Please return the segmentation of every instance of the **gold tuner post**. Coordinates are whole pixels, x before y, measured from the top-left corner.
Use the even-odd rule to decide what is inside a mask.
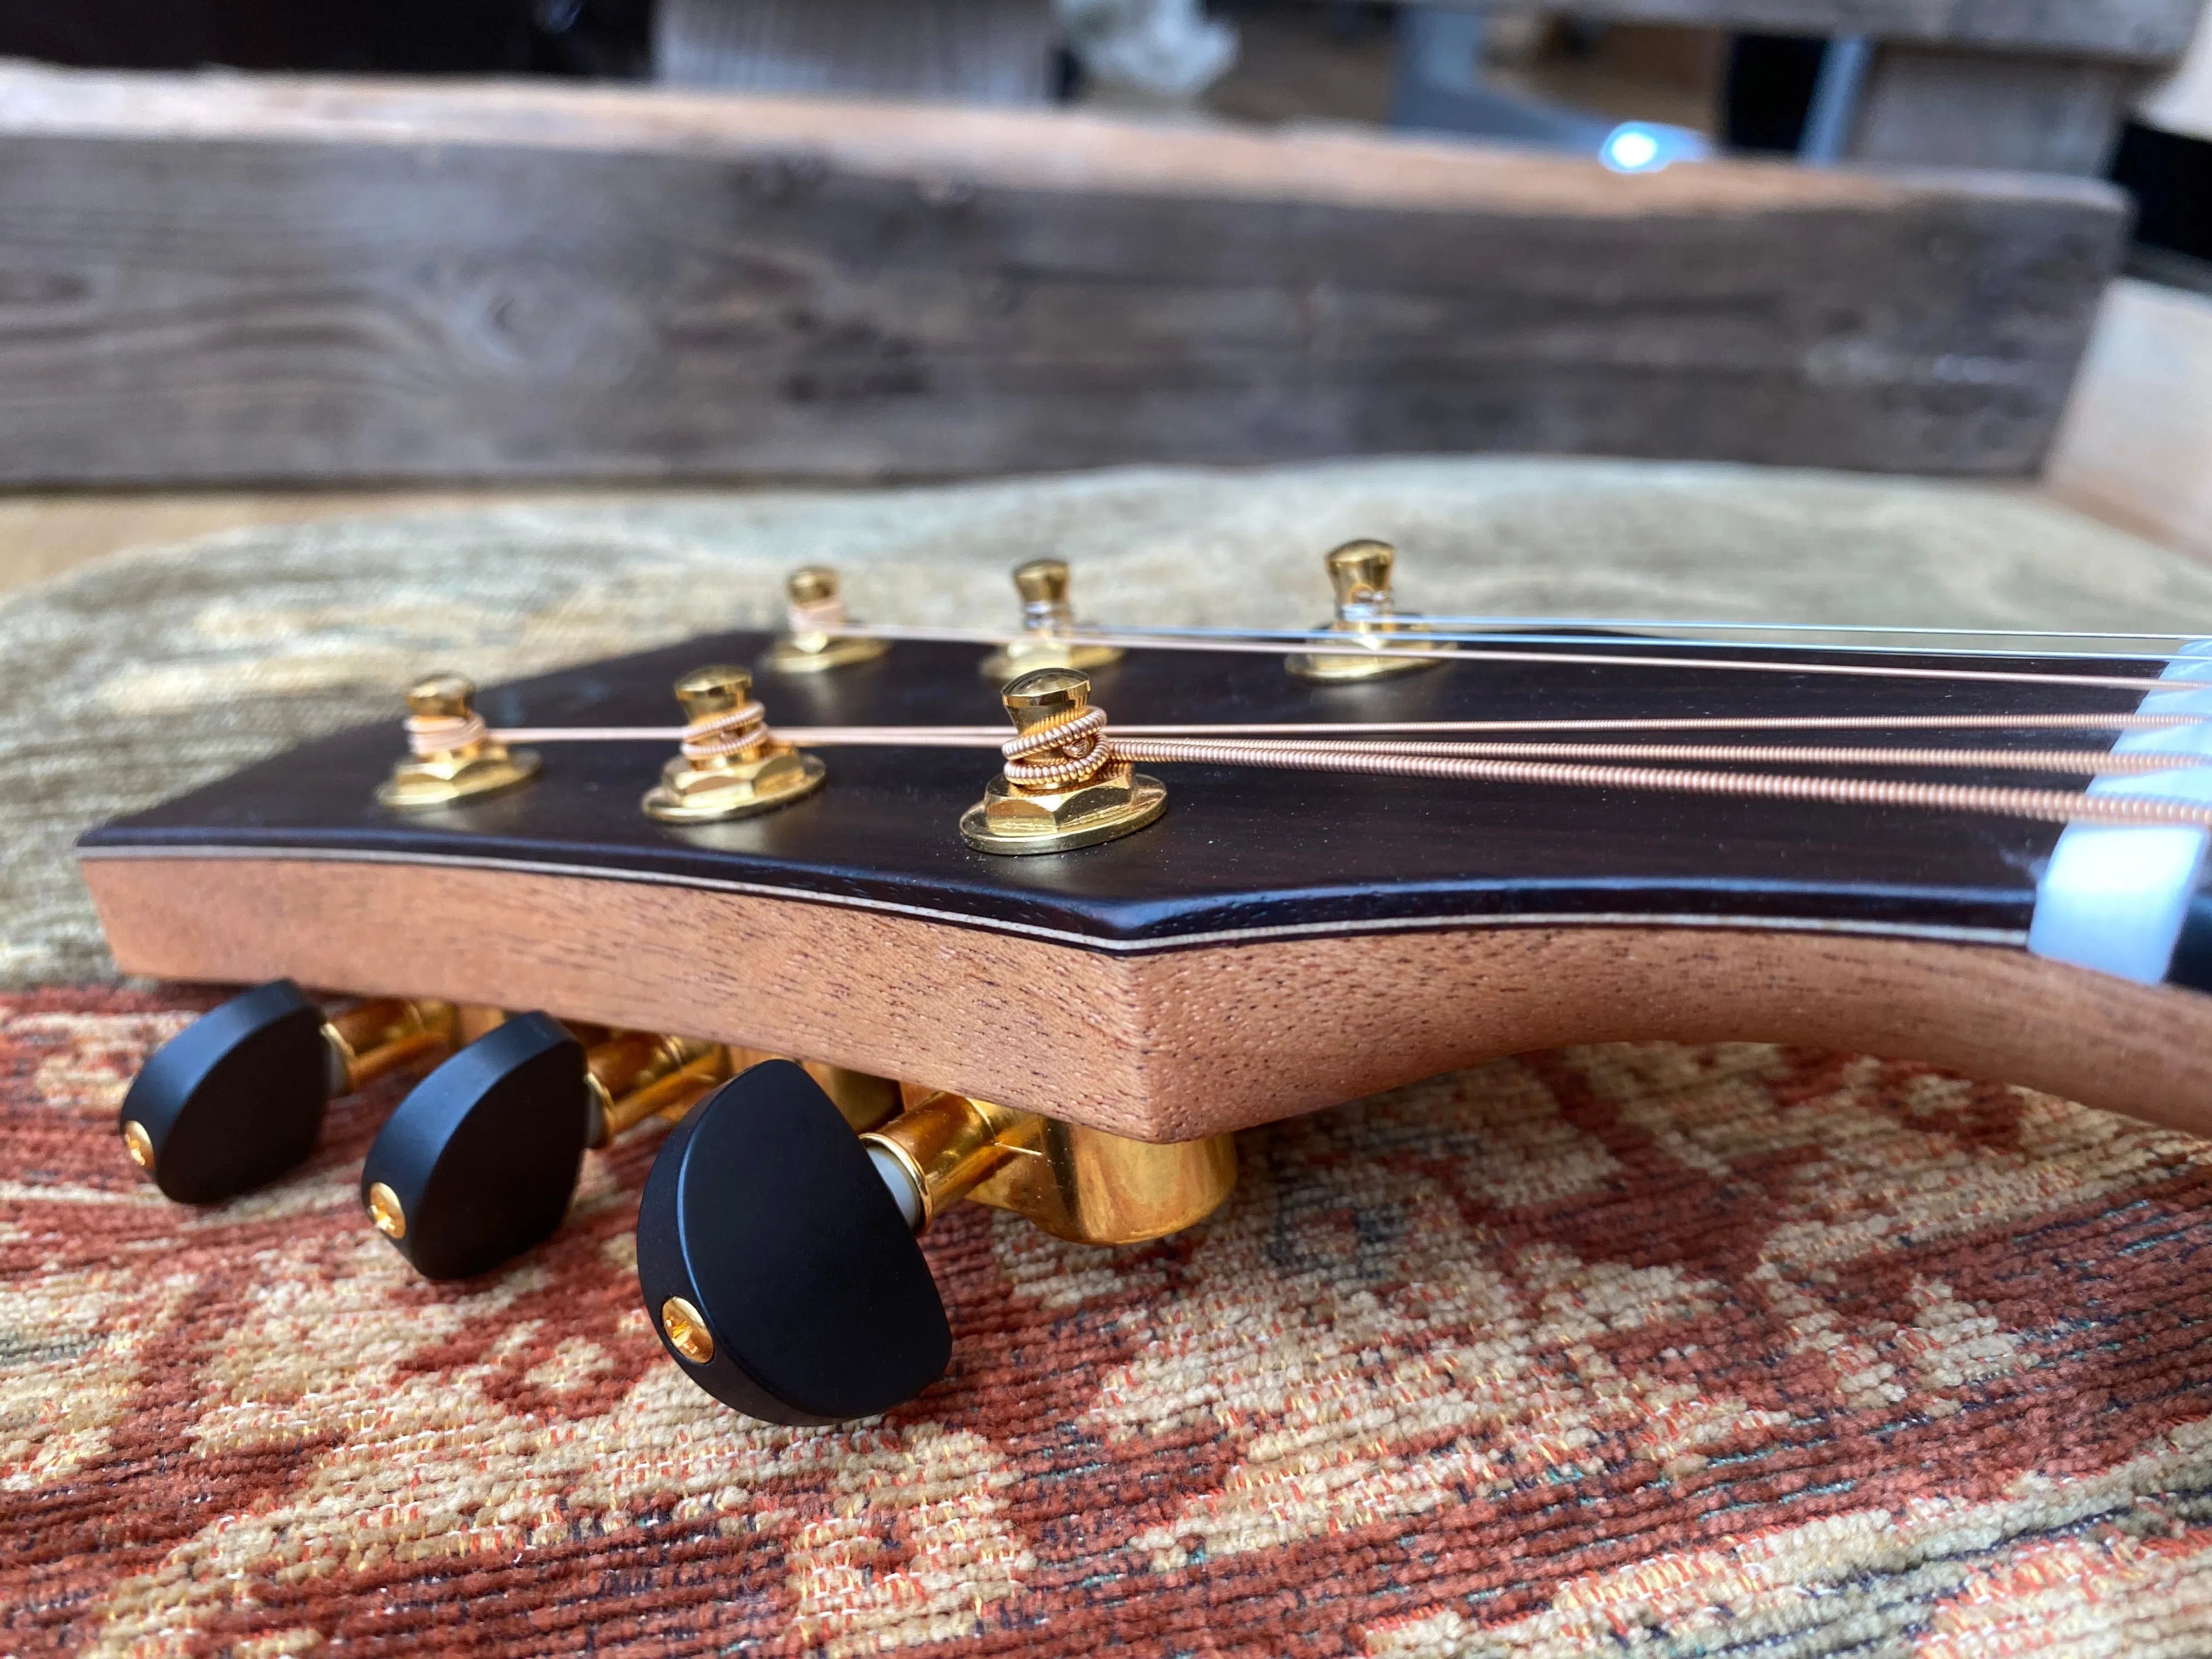
[[[652,1116],[678,1121],[703,1095],[732,1075],[732,1054],[724,1046],[704,1041],[641,1032],[624,1032],[592,1047],[586,1051],[586,1088],[592,1105],[590,1147],[603,1148],[624,1132]]]
[[[948,1091],[929,1095],[861,1141],[914,1231],[920,1233],[961,1197],[1020,1214],[1056,1237],[1092,1244],[1132,1243],[1165,1236],[1192,1225],[1219,1206],[1235,1185],[1234,1140],[1227,1134],[1181,1143],[1151,1144],[1007,1109]]]
[[[1018,731],[1000,776],[989,782],[983,799],[961,817],[959,831],[970,848],[994,854],[1033,854],[1071,850],[1109,841],[1140,830],[1159,817],[1168,806],[1166,786],[1115,758],[1105,733],[1105,712],[1091,707],[1088,677],[1071,668],[1054,667],[1030,671],[1005,687],[1001,696]]]
[[[1382,541],[1362,539],[1346,543],[1326,555],[1325,566],[1335,595],[1336,615],[1321,627],[1328,632],[1346,635],[1346,644],[1361,648],[1344,653],[1304,652],[1288,656],[1285,667],[1293,676],[1316,682],[1359,681],[1408,672],[1435,665],[1434,657],[1387,654],[1393,645],[1421,645],[1429,650],[1449,650],[1449,645],[1426,645],[1420,623],[1397,615],[1390,587],[1395,549]]]
[[[766,724],[764,709],[752,696],[750,674],[743,668],[718,665],[696,670],[678,682],[673,691],[686,714],[687,724],[679,755],[665,763],[661,781],[642,799],[643,810],[656,818],[676,823],[699,823],[751,817],[797,801],[820,787],[827,773],[823,762],[777,738]]]
[[[824,631],[849,625],[836,571],[824,567],[809,567],[793,572],[786,581],[788,632],[776,641],[762,662],[763,669],[780,673],[810,673],[824,672],[876,659],[889,651],[887,641],[834,635]]]
[[[1119,647],[1073,641],[1065,636],[1076,626],[1068,598],[1070,578],[1068,563],[1054,557],[1026,562],[1013,571],[1013,581],[1023,603],[1024,637],[993,651],[979,663],[979,672],[1001,683],[1032,670],[1047,667],[1091,670],[1118,661],[1124,653]]]
[[[405,694],[409,711],[404,725],[412,753],[398,762],[375,795],[380,804],[399,811],[422,810],[486,794],[526,782],[538,774],[540,758],[531,750],[510,750],[493,737],[474,707],[475,685],[457,673],[439,672],[416,681]]]

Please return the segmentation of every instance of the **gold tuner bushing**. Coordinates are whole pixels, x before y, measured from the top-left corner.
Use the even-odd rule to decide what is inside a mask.
[[[767,725],[763,708],[752,696],[751,675],[741,667],[714,665],[696,670],[676,683],[673,692],[687,715],[683,750],[664,767],[661,781],[642,799],[643,811],[663,821],[691,823],[746,817],[789,805],[816,791],[827,775],[823,762],[776,738]]]
[[[849,624],[836,570],[824,567],[806,567],[793,572],[785,580],[788,631],[776,641],[763,660],[763,669],[780,673],[810,673],[823,672],[877,659],[889,650],[887,641],[836,635],[824,631]]]
[[[408,811],[434,807],[514,787],[534,777],[541,767],[538,755],[530,750],[511,750],[491,736],[474,706],[476,686],[459,673],[438,672],[418,680],[408,690],[405,727],[413,753],[396,763],[386,781],[378,787],[375,799],[387,808]]]
[[[969,846],[985,853],[1020,855],[1072,850],[1119,838],[1152,823],[1167,808],[1166,786],[1114,757],[1104,736],[1103,714],[1091,709],[1089,678],[1072,667],[1048,667],[1028,672],[1005,687],[1001,697],[1020,738],[1066,732],[1066,743],[1041,742],[1008,764],[960,820],[960,833]],[[1025,778],[1018,774],[1038,769],[1054,775],[1043,779]]]
[[[1285,666],[1293,676],[1316,682],[1359,681],[1405,673],[1435,665],[1434,657],[1388,654],[1392,645],[1422,645],[1431,651],[1449,647],[1425,645],[1420,623],[1396,615],[1391,586],[1395,550],[1387,542],[1358,538],[1340,545],[1325,556],[1325,567],[1335,599],[1335,615],[1320,629],[1346,636],[1346,644],[1360,648],[1344,652],[1303,652],[1289,655]]]
[[[1076,626],[1069,600],[1070,571],[1066,560],[1042,557],[1024,563],[1013,571],[1013,581],[1023,605],[1023,637],[995,649],[979,662],[979,672],[1002,683],[1032,670],[1048,667],[1091,670],[1118,661],[1125,653],[1118,647],[1065,638]]]

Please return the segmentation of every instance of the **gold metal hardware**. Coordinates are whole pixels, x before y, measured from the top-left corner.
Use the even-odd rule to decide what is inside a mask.
[[[659,1311],[662,1327],[673,1347],[688,1361],[703,1365],[714,1358],[714,1343],[702,1315],[693,1304],[683,1297],[670,1297],[664,1302]]]
[[[449,1049],[461,1040],[462,1015],[454,1005],[441,1001],[381,998],[359,1001],[325,1019],[320,1030],[327,1050],[329,1095],[335,1097],[358,1091],[376,1078],[424,1055]]]
[[[684,752],[665,764],[661,781],[643,799],[644,811],[657,818],[679,823],[743,818],[786,805],[811,793],[821,786],[827,770],[821,760],[775,738],[752,692],[751,676],[743,668],[715,665],[694,671],[675,684],[674,693],[685,711],[689,727]]]
[[[807,567],[792,573],[786,581],[788,632],[775,641],[762,662],[764,669],[781,673],[820,672],[873,660],[884,655],[890,648],[886,641],[850,636],[836,636],[819,631],[822,628],[844,625],[848,622],[836,571],[824,567]]]
[[[603,1148],[617,1135],[652,1115],[677,1119],[731,1074],[731,1053],[719,1043],[635,1031],[615,1036],[587,1049],[586,1085],[594,1114],[591,1146]]]
[[[1434,658],[1385,654],[1390,643],[1422,643],[1423,624],[1396,615],[1390,586],[1395,550],[1389,543],[1362,538],[1344,544],[1326,555],[1325,564],[1336,599],[1336,616],[1321,628],[1347,636],[1346,643],[1362,647],[1356,653],[1296,653],[1286,659],[1286,670],[1296,677],[1323,683],[1367,680],[1435,666]]]
[[[979,663],[979,672],[1001,683],[1033,670],[1048,667],[1089,670],[1116,662],[1124,653],[1121,647],[1072,641],[1063,636],[1075,625],[1068,596],[1070,576],[1067,562],[1054,557],[1026,562],[1013,572],[1013,581],[1023,602],[1024,637],[994,650]]]
[[[122,1134],[127,1154],[134,1164],[142,1169],[150,1171],[154,1168],[155,1156],[150,1135],[143,1124],[135,1120],[128,1120],[122,1125]]]
[[[1236,1170],[1233,1140],[1226,1134],[1184,1143],[1149,1144],[947,1092],[929,1095],[879,1130],[861,1137],[874,1156],[896,1166],[913,1190],[920,1214],[915,1230],[921,1232],[961,1197],[1018,1213],[1057,1237],[1094,1244],[1130,1243],[1162,1237],[1193,1224],[1218,1207],[1234,1187]]]
[[[377,1182],[371,1186],[366,1196],[366,1204],[376,1229],[389,1238],[398,1240],[404,1237],[407,1228],[406,1217],[396,1192],[385,1182]]]
[[[1109,757],[1087,726],[1072,732],[1067,746],[1043,746],[1023,758],[1030,764],[1063,764],[1075,774],[1051,785],[1036,786],[1014,781],[1003,772],[960,820],[960,833],[970,847],[994,854],[1031,854],[1071,850],[1112,840],[1143,828],[1160,817],[1168,805],[1165,785]],[[1090,710],[1090,681],[1074,669],[1054,667],[1028,672],[1005,688],[1001,697],[1020,735],[1077,725]],[[1095,756],[1098,763],[1084,771],[1080,763]]]
[[[376,789],[376,800],[386,807],[404,811],[419,810],[485,794],[526,782],[539,771],[540,761],[534,750],[509,749],[489,736],[474,708],[475,684],[459,674],[441,672],[417,681],[406,694],[410,732],[426,750],[396,761],[388,779]]]

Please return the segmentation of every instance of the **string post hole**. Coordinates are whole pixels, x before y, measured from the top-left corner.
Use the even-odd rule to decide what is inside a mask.
[[[850,625],[836,570],[824,567],[806,567],[793,572],[785,580],[788,631],[776,641],[761,663],[765,670],[783,675],[823,672],[875,660],[890,650],[889,643],[884,640],[836,635],[830,631]]]
[[[1340,545],[1325,556],[1324,565],[1335,597],[1335,614],[1320,629],[1347,636],[1346,643],[1361,647],[1358,651],[1296,653],[1286,658],[1286,671],[1299,678],[1324,683],[1361,681],[1413,672],[1436,665],[1433,657],[1388,654],[1393,643],[1416,644],[1443,651],[1450,647],[1420,638],[1425,630],[1420,623],[1397,614],[1391,588],[1395,550],[1389,544],[1372,539],[1357,539]]]
[[[1042,557],[1025,562],[1013,571],[1013,580],[1023,605],[1023,637],[992,651],[978,664],[981,674],[1003,683],[1030,671],[1051,667],[1088,671],[1117,662],[1125,653],[1119,647],[1067,638],[1076,626],[1069,598],[1070,570],[1066,560]]]
[[[1017,732],[1003,747],[1004,769],[960,820],[960,833],[970,847],[985,853],[1020,855],[1073,850],[1119,838],[1152,823],[1167,808],[1167,790],[1158,780],[1137,773],[1115,754],[1106,735],[1106,714],[1091,704],[1088,676],[1071,667],[1033,668],[1004,687],[1001,697]]]
[[[416,811],[436,807],[510,788],[530,781],[540,770],[539,757],[530,749],[511,749],[493,736],[474,706],[476,686],[463,675],[441,671],[417,680],[409,688],[404,726],[410,752],[398,762],[375,793],[379,804],[398,811]]]
[[[695,670],[677,682],[673,690],[687,720],[678,755],[665,763],[660,782],[647,793],[641,804],[648,815],[672,823],[702,823],[747,817],[787,805],[819,789],[827,774],[823,761],[777,738],[768,726],[763,708],[753,696],[750,674],[744,668],[718,665]]]

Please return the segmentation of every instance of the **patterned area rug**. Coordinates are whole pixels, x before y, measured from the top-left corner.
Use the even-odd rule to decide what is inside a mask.
[[[1293,622],[1320,613],[1319,550],[1355,532],[1399,538],[1407,599],[1430,607],[2212,629],[2212,572],[2016,495],[1814,475],[1599,463],[1386,461],[1250,475],[1145,472],[855,495],[769,495],[250,532],[107,562],[1,603],[0,1277],[0,1654],[711,1653],[1307,1655],[2212,1655],[2212,1147],[2057,1102],[1889,1061],[1753,1048],[1609,1048],[1523,1057],[1241,1137],[1238,1194],[1210,1224],[1164,1244],[1109,1253],[1064,1245],[1001,1213],[963,1206],[926,1240],[958,1334],[950,1375],[890,1418],[833,1432],[751,1426],[710,1403],[662,1358],[636,1300],[630,1233],[652,1137],[594,1158],[566,1229],[503,1273],[454,1286],[421,1283],[359,1214],[356,1164],[403,1081],[341,1105],[313,1164],[265,1193],[201,1212],[164,1203],[121,1158],[113,1110],[144,1053],[210,1000],[185,988],[117,986],[65,849],[76,830],[337,725],[386,714],[408,675],[447,663],[493,679],[769,616],[778,573],[809,558],[841,562],[862,615],[952,621],[1006,605],[1006,567],[1040,550],[1074,556],[1085,610],[1128,620]]]
[[[2204,1654],[2212,1645],[2212,1147],[2046,1098],[1893,1063],[1759,1048],[1603,1048],[1507,1061],[1240,1138],[1241,1188],[1210,1224],[1166,1243],[1108,1252],[1065,1245],[1002,1213],[964,1206],[926,1241],[958,1334],[951,1372],[911,1407],[845,1432],[763,1428],[718,1408],[661,1358],[634,1289],[630,1233],[651,1140],[594,1157],[565,1231],[509,1272],[451,1286],[421,1282],[360,1215],[354,1168],[399,1085],[343,1106],[312,1168],[256,1197],[195,1215],[161,1200],[117,1153],[112,1114],[133,1066],[200,1002],[83,988],[0,1001],[0,1267],[9,1278],[0,1395],[0,1642],[16,1653],[817,1653],[1378,1655]]]

